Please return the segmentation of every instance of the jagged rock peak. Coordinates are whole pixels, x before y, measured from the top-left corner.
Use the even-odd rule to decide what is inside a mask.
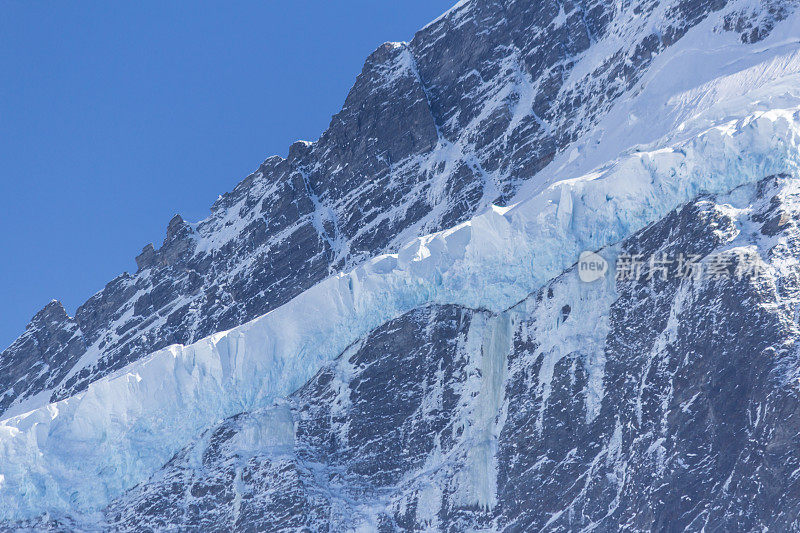
[[[60,301],[56,299],[52,299],[46,306],[36,313],[27,327],[30,329],[42,326],[49,327],[63,322],[70,319],[68,314]]]

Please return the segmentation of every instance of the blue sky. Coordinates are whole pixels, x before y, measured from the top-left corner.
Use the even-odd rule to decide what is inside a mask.
[[[220,2],[49,2],[0,0],[0,237],[0,351],[19,335],[32,315],[53,298],[61,299],[69,313],[122,271],[135,271],[134,257],[147,242],[161,243],[168,220],[177,212],[191,222],[204,218],[217,195],[229,190],[271,154],[286,155],[289,144],[296,139],[316,140],[339,108],[368,54],[384,41],[410,40],[416,30],[448,8],[455,0],[381,0]]]

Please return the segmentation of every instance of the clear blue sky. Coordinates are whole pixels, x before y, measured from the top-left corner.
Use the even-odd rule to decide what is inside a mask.
[[[187,2],[167,1],[108,2],[104,1],[52,2],[0,0],[0,251],[0,350],[9,345],[36,311],[53,298],[61,299],[69,313],[122,271],[135,271],[134,257],[147,242],[161,243],[168,220],[177,212],[192,222],[204,218],[217,195],[229,190],[271,154],[286,155],[289,144],[297,139],[316,140],[342,103],[366,56],[383,42],[409,40],[415,31],[450,7],[454,0],[387,0]]]

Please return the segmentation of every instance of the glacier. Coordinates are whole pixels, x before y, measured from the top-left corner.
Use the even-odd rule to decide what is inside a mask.
[[[0,421],[0,520],[18,520],[44,513],[92,513],[160,468],[182,445],[210,425],[234,414],[270,406],[305,384],[324,363],[336,357],[370,330],[412,309],[429,303],[455,304],[501,312],[574,263],[582,250],[595,250],[622,239],[703,192],[723,192],[772,174],[785,173],[797,176],[800,159],[800,46],[794,35],[800,34],[800,18],[793,16],[780,23],[769,37],[754,47],[712,32],[708,22],[691,29],[680,42],[656,59],[644,79],[610,111],[599,127],[554,160],[536,179],[523,186],[510,207],[495,207],[453,228],[408,241],[394,253],[377,256],[349,272],[334,275],[271,312],[237,328],[221,332],[187,346],[173,344],[91,384],[87,391],[48,405],[45,395],[26,405],[34,410]],[[279,445],[289,440],[287,422],[279,413],[265,417],[265,424],[278,429]],[[470,498],[491,505],[492,495],[479,486]]]

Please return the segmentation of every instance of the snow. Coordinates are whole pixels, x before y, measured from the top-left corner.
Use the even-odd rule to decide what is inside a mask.
[[[436,484],[431,484],[424,487],[419,493],[417,501],[416,514],[416,518],[422,524],[430,526],[426,531],[440,531],[437,516],[440,511],[442,498],[442,491]]]
[[[638,149],[646,150],[655,143],[663,145],[686,141],[715,125],[760,111],[796,105],[800,91],[798,76],[800,72],[800,22],[796,14],[777,25],[769,37],[756,45],[743,45],[736,34],[716,31],[716,26],[725,13],[741,7],[734,3],[731,7],[691,29],[679,42],[656,57],[647,71],[633,89],[619,99],[616,104],[594,128],[574,144],[574,148],[558,155],[535,179],[522,186],[516,197],[518,201],[538,192],[546,185],[565,179],[586,174],[622,152]],[[601,42],[592,47],[571,72],[572,83],[578,83],[591,68],[603,48],[610,50],[619,45]]]
[[[800,54],[797,42],[797,16],[777,26],[771,37],[756,47],[744,46],[729,35],[714,35],[702,23],[658,59],[642,81],[575,150],[561,155],[535,180],[521,189],[512,208],[493,208],[454,228],[411,240],[396,253],[381,255],[349,272],[330,277],[274,311],[232,330],[221,332],[188,346],[172,345],[91,384],[86,392],[45,406],[43,396],[25,404],[32,411],[0,421],[0,520],[25,518],[45,512],[92,512],[134,484],[142,482],[202,429],[233,414],[269,407],[304,384],[318,369],[376,326],[426,303],[455,304],[501,312],[574,263],[582,250],[594,250],[624,238],[702,192],[721,192],[781,171],[796,174],[800,160]],[[492,442],[497,423],[480,410],[474,418],[486,444],[465,473],[469,500],[485,507],[493,505]],[[264,445],[282,449],[291,444],[291,427],[278,406],[262,416],[237,444],[245,450]],[[502,402],[502,360],[507,340],[498,329],[484,362],[486,395],[495,413]],[[591,389],[587,397],[587,417],[595,416],[602,398],[603,360],[588,361]],[[319,226],[327,214],[318,206]],[[202,244],[210,249],[225,240],[221,240]],[[265,427],[276,433],[267,435],[257,429]]]

